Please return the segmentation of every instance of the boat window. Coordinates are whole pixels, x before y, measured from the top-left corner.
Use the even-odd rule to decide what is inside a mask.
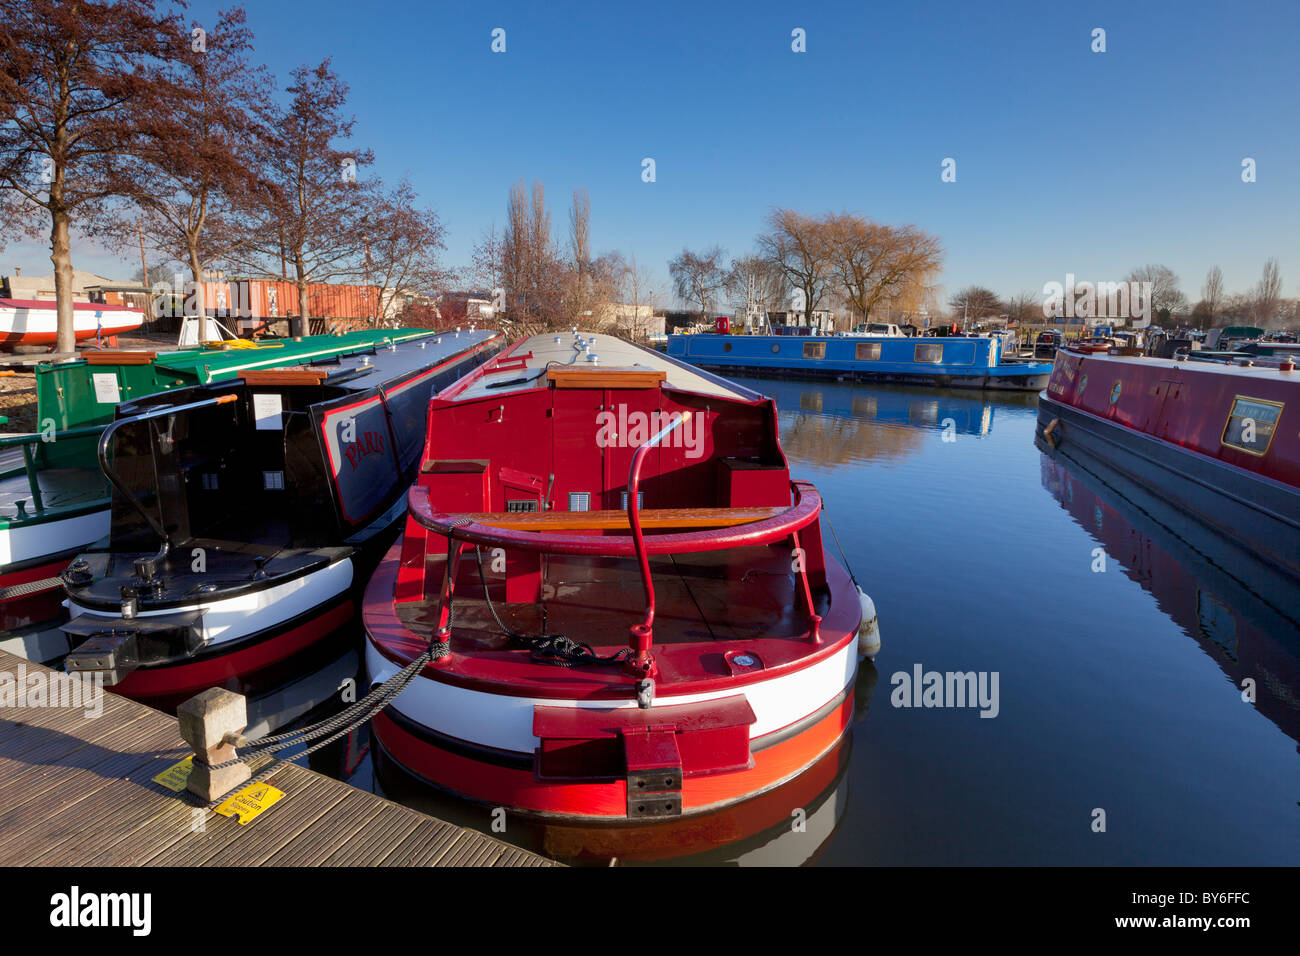
[[[732,343],[727,341],[724,345],[724,352],[730,352],[732,349]]]
[[[586,511],[590,510],[590,493],[584,492],[570,492],[568,496],[568,510],[572,512]]]
[[[914,360],[919,363],[940,364],[943,359],[943,350],[944,346],[941,344],[925,343],[927,344],[917,344],[914,349]]]
[[[779,353],[780,349],[780,343],[773,343],[771,347],[771,351],[775,354],[775,353]]]
[[[856,345],[856,350],[855,359],[861,361],[876,361],[880,360],[881,352],[881,343],[865,343]]]
[[[1241,396],[1237,396],[1234,401],[1221,440],[1222,444],[1259,456],[1264,455],[1268,450],[1284,404]]]
[[[1116,380],[1112,388],[1109,398],[1109,402],[1112,406],[1117,402],[1122,392],[1122,380]]]
[[[1085,391],[1088,380],[1088,376],[1085,372],[1080,378],[1077,390],[1077,396],[1081,397]]]
[[[511,499],[506,501],[506,509],[508,513],[529,512],[533,512],[537,511],[537,501],[530,499]]]
[[[811,343],[803,343],[803,357],[806,359],[821,359],[825,357],[825,343]]]

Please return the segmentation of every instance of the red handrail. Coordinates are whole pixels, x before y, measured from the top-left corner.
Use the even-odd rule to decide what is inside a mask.
[[[411,518],[429,531],[469,543],[539,553],[602,557],[636,557],[636,548],[630,536],[556,534],[503,528],[477,522],[466,513],[447,513],[435,509],[429,500],[427,488],[415,484],[407,494]],[[772,517],[720,529],[652,535],[643,539],[647,555],[694,553],[767,544],[782,540],[818,519],[821,509],[821,498],[812,483],[798,480],[790,482],[795,504]]]
[[[627,486],[627,511],[632,540],[639,565],[646,601],[646,610],[643,622],[630,628],[630,645],[634,654],[632,665],[634,669],[648,675],[653,669],[653,660],[650,654],[653,638],[653,623],[655,612],[655,594],[639,514],[640,510],[638,501],[640,470],[649,449],[656,446],[669,434],[688,420],[690,414],[682,413],[668,425],[637,448],[630,465]]]
[[[652,676],[655,666],[651,653],[655,599],[648,561],[648,555],[695,553],[759,545],[792,539],[798,548],[797,532],[820,518],[821,498],[811,482],[791,481],[793,505],[770,518],[719,529],[644,536],[636,501],[640,467],[653,442],[647,442],[637,449],[630,468],[628,486],[628,515],[631,535],[573,535],[505,529],[479,523],[466,514],[452,514],[433,510],[426,487],[414,485],[407,494],[410,513],[418,525],[448,539],[449,568],[459,542],[541,553],[581,556],[635,557],[639,562],[647,604],[645,619],[631,627],[629,645],[634,654],[625,666],[638,677]],[[805,572],[801,572],[803,595],[808,605],[811,640],[819,642],[818,626],[821,619],[815,611]],[[671,427],[655,437],[661,440]]]

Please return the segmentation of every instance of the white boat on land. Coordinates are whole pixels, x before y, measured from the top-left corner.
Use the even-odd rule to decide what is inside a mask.
[[[0,299],[0,350],[8,350],[20,345],[53,345],[57,338],[57,311],[55,303],[49,300],[30,300]],[[115,335],[140,328],[145,317],[142,312],[124,307],[97,303],[79,303],[74,303],[74,332],[77,341]]]

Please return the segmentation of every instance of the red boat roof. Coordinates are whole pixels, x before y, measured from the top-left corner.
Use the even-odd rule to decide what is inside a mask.
[[[744,387],[677,361],[662,353],[645,348],[615,336],[597,333],[576,333],[569,331],[535,335],[520,341],[469,377],[442,394],[440,398],[457,401],[501,396],[546,386],[548,372],[569,369],[574,371],[617,370],[661,373],[664,385],[686,391],[744,401],[761,400],[763,396]]]

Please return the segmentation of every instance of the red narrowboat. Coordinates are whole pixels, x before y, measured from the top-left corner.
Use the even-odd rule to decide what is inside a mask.
[[[1219,532],[1238,541],[1300,578],[1300,376],[1289,361],[1273,364],[1194,362],[1072,349],[1059,351],[1048,387],[1039,397],[1038,434],[1068,456],[1075,448],[1100,459],[1125,476],[1148,487]]]
[[[793,481],[779,442],[775,404],[760,394],[611,336],[572,333],[525,338],[431,401],[423,460],[402,538],[381,562],[367,590],[363,612],[372,684],[413,666],[418,677],[375,719],[374,733],[386,756],[413,775],[460,796],[543,819],[619,823],[681,817],[730,807],[796,778],[836,746],[851,723],[860,642],[870,654],[878,647],[874,607],[823,544],[821,498],[809,482]]]

